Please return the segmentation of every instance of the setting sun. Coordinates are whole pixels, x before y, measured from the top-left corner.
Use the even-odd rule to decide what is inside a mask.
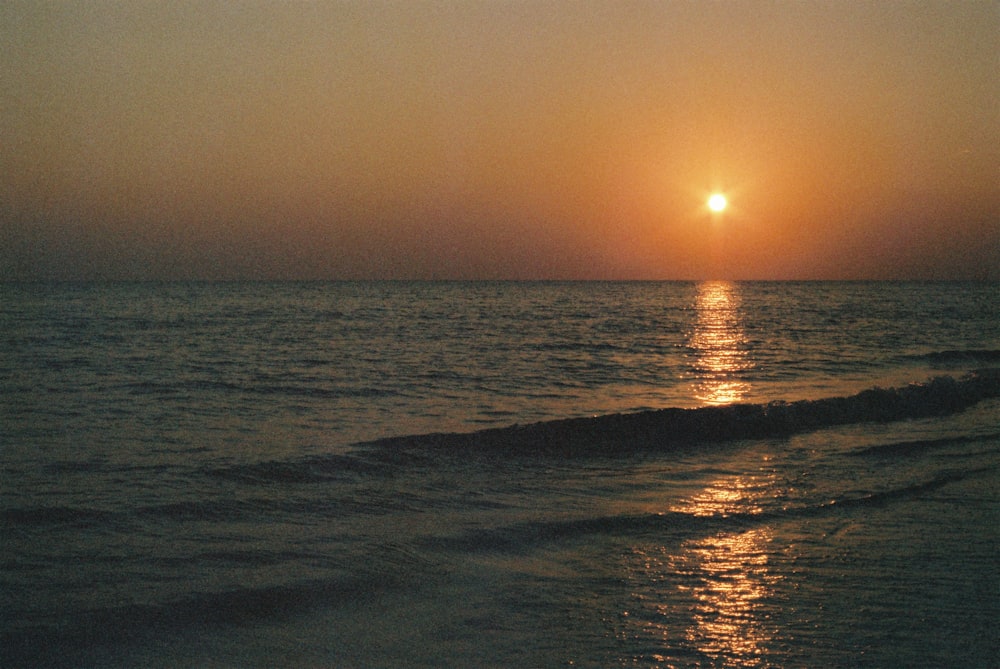
[[[727,200],[724,195],[716,193],[709,198],[706,205],[714,212],[722,212],[727,206]]]

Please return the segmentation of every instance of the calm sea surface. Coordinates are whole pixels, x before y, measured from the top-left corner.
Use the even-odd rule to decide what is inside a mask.
[[[1000,328],[1000,285],[993,283],[358,283],[0,284],[0,666],[589,666],[804,667],[827,666],[1000,666]]]

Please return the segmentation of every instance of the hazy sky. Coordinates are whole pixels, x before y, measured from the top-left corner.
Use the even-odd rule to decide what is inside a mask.
[[[137,2],[4,0],[0,10],[0,278],[1000,278],[1000,2],[641,2],[469,1],[437,2]],[[704,204],[714,190],[727,194],[730,208],[715,215]]]

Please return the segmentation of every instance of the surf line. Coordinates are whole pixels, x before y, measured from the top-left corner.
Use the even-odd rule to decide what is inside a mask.
[[[610,454],[669,448],[692,443],[779,437],[845,424],[869,422],[888,422],[905,419],[948,415],[962,411],[985,399],[1000,397],[1000,368],[974,371],[958,379],[943,376],[897,388],[871,388],[850,396],[790,402],[779,401],[762,404],[736,404],[688,409],[674,408],[582,418],[563,419],[463,433],[440,433],[386,438],[358,445],[393,451],[428,448],[500,450],[512,453],[565,455],[588,454]]]

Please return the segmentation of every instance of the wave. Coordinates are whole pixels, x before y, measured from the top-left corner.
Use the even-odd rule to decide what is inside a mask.
[[[186,598],[162,604],[130,605],[79,612],[72,622],[63,621],[59,624],[23,625],[8,618],[8,612],[0,613],[0,664],[7,666],[74,667],[89,664],[74,656],[74,652],[91,652],[102,646],[107,647],[128,643],[142,643],[144,638],[166,632],[179,633],[208,626],[233,625],[237,626],[283,619],[319,608],[359,601],[393,585],[392,575],[380,574],[378,578],[342,576],[283,585],[273,585],[194,594]]]
[[[538,545],[568,541],[585,541],[596,535],[623,537],[655,536],[658,542],[680,541],[713,535],[719,532],[741,532],[761,525],[803,518],[815,518],[881,507],[920,498],[929,493],[977,475],[996,473],[997,467],[983,467],[962,471],[944,472],[930,478],[891,488],[863,493],[848,494],[825,501],[801,504],[772,510],[696,514],[680,511],[670,511],[639,514],[624,514],[561,520],[531,521],[500,527],[475,529],[448,536],[428,537],[424,541],[428,548],[462,553],[497,552],[516,553]]]
[[[853,451],[848,454],[857,457],[871,456],[875,457],[894,458],[902,456],[912,456],[936,449],[948,447],[958,444],[965,444],[989,441],[1000,440],[1000,433],[993,433],[984,435],[968,436],[957,435],[938,439],[918,440],[899,442],[894,442],[865,447]]]
[[[692,443],[779,437],[852,423],[883,422],[953,414],[964,410],[983,400],[1000,397],[1000,368],[974,371],[960,378],[943,376],[897,388],[872,388],[850,396],[790,402],[780,401],[763,404],[737,404],[686,409],[674,408],[549,421],[466,433],[443,433],[387,438],[360,445],[392,452],[416,448],[479,449],[501,449],[511,453],[570,455],[583,454],[609,454],[663,448]]]
[[[975,475],[996,472],[996,467],[983,467],[963,471],[947,472],[925,481],[917,482],[898,488],[875,492],[860,496],[836,499],[820,506],[816,511],[822,512],[828,510],[846,509],[858,507],[865,508],[884,506],[896,501],[916,498],[950,484],[958,482]]]
[[[0,526],[10,530],[18,526],[38,526],[61,525],[90,526],[104,525],[119,518],[120,514],[114,512],[90,508],[77,508],[61,506],[38,506],[34,507],[19,507],[0,510]]]
[[[269,461],[237,465],[214,469],[209,472],[213,477],[247,483],[320,483],[352,479],[359,476],[374,477],[389,475],[388,464],[350,455],[335,455],[331,454],[290,461]]]
[[[13,535],[59,531],[82,531],[141,532],[153,531],[165,524],[214,522],[219,523],[268,522],[306,515],[318,515],[330,519],[359,515],[378,516],[411,509],[420,503],[419,496],[401,492],[391,495],[378,495],[330,488],[324,496],[295,497],[263,493],[240,499],[221,497],[216,493],[207,494],[204,498],[112,509],[60,506],[31,506],[0,509],[0,531]],[[290,479],[277,476],[262,478],[243,477],[239,466],[222,475],[249,485],[286,487],[290,484],[307,482],[330,482],[333,478],[310,480],[298,475]],[[496,505],[488,500],[463,501],[463,507],[477,506],[491,509]],[[279,472],[295,468],[294,463],[277,463]],[[273,463],[264,463],[259,469],[270,467]]]
[[[320,399],[368,398],[388,397],[399,394],[398,390],[387,387],[369,387],[333,388],[311,385],[270,384],[266,383],[240,383],[211,379],[196,379],[186,381],[165,383],[148,381],[131,382],[122,385],[121,388],[136,395],[170,395],[205,391],[212,392],[268,396],[285,396],[293,398]]]
[[[710,536],[720,532],[742,532],[761,525],[803,518],[816,518],[881,507],[918,498],[932,492],[975,475],[995,472],[996,468],[988,467],[959,472],[947,472],[928,479],[892,488],[859,494],[849,494],[826,501],[802,504],[774,510],[717,513],[704,515],[678,511],[615,515],[561,520],[531,521],[500,527],[475,529],[447,536],[428,537],[424,541],[428,549],[468,553],[516,553],[529,550],[539,545],[588,540],[597,535],[634,538],[655,536],[657,542],[682,542],[689,539]]]
[[[1000,370],[980,370],[957,379],[946,376],[899,388],[874,388],[846,397],[761,404],[742,404],[684,409],[675,408],[552,421],[465,433],[446,433],[397,437],[359,444],[353,452],[201,468],[199,476],[253,487],[326,485],[332,483],[357,483],[392,478],[401,468],[437,467],[441,455],[464,457],[478,452],[490,457],[513,455],[529,457],[614,456],[629,452],[667,450],[708,442],[779,437],[851,423],[889,421],[957,413],[985,399],[1000,397]],[[148,522],[203,520],[235,520],[267,514],[281,514],[313,511],[333,515],[361,511],[374,514],[407,508],[407,497],[356,499],[352,489],[343,489],[343,494],[324,497],[323,503],[273,499],[269,494],[223,501],[214,498],[185,500],[127,510],[43,505],[0,510],[0,527],[10,531],[50,527],[130,527]],[[895,457],[919,454],[956,441],[952,439],[881,444],[853,451],[852,456]],[[118,471],[116,464],[88,462],[56,463],[57,470]],[[987,437],[959,437],[958,441],[978,441]]]
[[[905,356],[906,360],[922,361],[937,364],[991,364],[1000,363],[1000,350],[986,349],[950,349],[946,350]]]
[[[463,433],[440,433],[394,437],[361,443],[353,453],[321,455],[298,459],[237,464],[207,470],[209,477],[251,485],[303,485],[365,480],[392,476],[396,466],[429,464],[426,459],[443,453],[468,454],[473,453],[570,456],[611,455],[637,451],[675,448],[704,442],[781,437],[844,424],[888,421],[953,414],[986,399],[1000,397],[1000,370],[981,370],[957,379],[945,376],[899,388],[873,388],[850,396],[792,402],[714,406],[691,409],[672,408],[583,418],[564,419]],[[913,451],[934,447],[922,444],[873,446],[871,454]]]

